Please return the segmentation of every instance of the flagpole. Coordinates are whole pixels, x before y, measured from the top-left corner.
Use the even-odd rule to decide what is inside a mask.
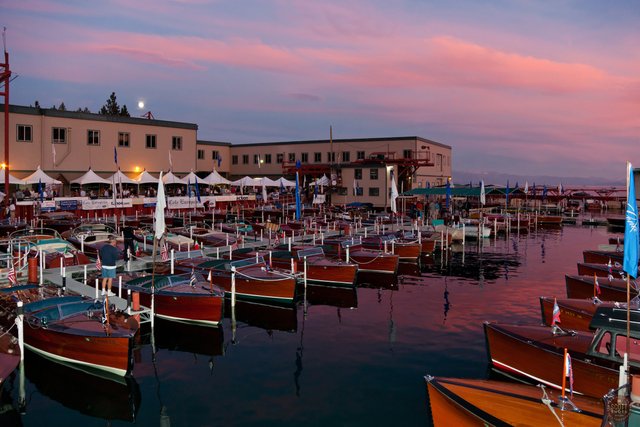
[[[630,355],[630,274],[627,273],[627,281],[626,285],[627,289],[627,317],[626,332],[627,336],[626,347],[626,351],[627,355]],[[629,192],[630,186],[630,180],[633,179],[632,176],[633,171],[630,162],[627,162],[627,212],[629,209],[629,198],[633,197],[635,202],[635,190],[632,196]],[[627,228],[630,225],[625,224]],[[635,213],[637,216],[637,208]],[[635,260],[636,266],[637,264],[637,260]]]

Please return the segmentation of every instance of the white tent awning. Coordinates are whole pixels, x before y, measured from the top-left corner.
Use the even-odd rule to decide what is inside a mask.
[[[223,177],[215,170],[210,174],[201,180],[208,185],[229,184],[232,182]]]
[[[101,177],[94,172],[90,168],[86,173],[79,177],[69,182],[72,184],[77,184],[81,185],[90,184],[111,184],[111,182],[106,179]]]
[[[62,182],[51,177],[42,171],[39,165],[37,169],[34,173],[23,179],[25,184],[37,184],[40,182],[43,184],[62,184]]]
[[[172,171],[169,171],[168,173],[162,176],[162,178],[163,184],[167,185],[174,184],[179,184],[186,185],[187,181],[180,178],[175,175],[174,175]]]
[[[9,173],[8,175],[9,177],[9,183],[12,184],[25,184],[24,180],[15,177]],[[0,183],[4,183],[5,179],[5,177],[6,169],[0,169]]]
[[[126,176],[119,168],[118,171],[114,174],[108,178],[107,178],[109,183],[113,182],[117,184],[121,183],[124,184],[138,184],[138,182]]]
[[[145,170],[142,173],[133,179],[137,184],[158,183],[159,179],[154,177]]]

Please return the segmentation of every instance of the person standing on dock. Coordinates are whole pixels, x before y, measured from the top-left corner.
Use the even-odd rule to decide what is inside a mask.
[[[115,294],[111,292],[113,280],[116,276],[116,263],[120,253],[116,247],[116,236],[111,235],[107,244],[101,247],[99,251],[99,255],[102,265],[102,294],[103,296],[108,293],[108,296],[114,296]]]
[[[134,232],[134,228],[128,225],[122,229],[123,233],[124,241],[124,258],[125,262],[129,262],[129,254],[133,255],[135,252],[134,240],[135,238]]]

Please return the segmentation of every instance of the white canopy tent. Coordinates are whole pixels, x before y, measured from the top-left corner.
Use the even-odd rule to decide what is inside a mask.
[[[25,184],[24,180],[15,177],[9,173],[8,175],[9,177],[9,184]],[[0,169],[0,184],[4,184],[5,181],[5,177],[6,169]]]
[[[235,186],[254,186],[259,185],[254,179],[248,176],[246,176],[238,180],[231,182],[230,185]]]
[[[77,184],[81,185],[92,184],[106,184],[110,185],[111,181],[101,177],[94,172],[90,168],[86,173],[79,177],[71,181],[70,180],[70,184]]]
[[[215,169],[214,171],[204,178],[201,180],[205,183],[209,185],[229,184],[232,182],[225,178],[220,175]]]
[[[265,177],[256,177],[258,178],[254,178],[255,185],[264,186],[277,187],[280,185],[279,182],[269,179],[271,178]]]
[[[143,170],[143,172],[139,175],[132,179],[138,184],[158,183],[159,179],[154,177],[145,170]]]
[[[40,182],[43,184],[62,184],[62,182],[51,177],[42,171],[39,165],[37,169],[34,173],[23,179],[24,184],[37,184]]]
[[[107,178],[109,183],[124,184],[139,184],[138,182],[126,176],[119,168],[118,171],[114,174],[108,178]]]
[[[290,181],[286,179],[283,177],[282,177],[275,181],[277,186],[280,187],[281,185],[285,187],[295,187],[296,185],[295,181]]]
[[[199,178],[192,170],[188,175],[181,179],[187,183],[194,184],[197,180],[198,184],[202,184],[204,183],[202,179],[203,178]]]
[[[321,176],[323,177],[316,179],[318,180],[313,181],[308,185],[311,186],[315,186],[316,184],[320,186],[328,186],[329,184],[329,178],[325,175]]]
[[[187,181],[178,177],[174,175],[172,171],[169,171],[168,173],[162,176],[162,180],[164,185],[179,184],[186,185]]]

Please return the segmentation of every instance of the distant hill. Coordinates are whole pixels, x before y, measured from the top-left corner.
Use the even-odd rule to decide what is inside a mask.
[[[477,172],[453,171],[453,183],[463,185],[471,182],[476,186],[480,180],[484,180],[485,184],[506,185],[508,180],[511,186],[517,183],[523,187],[526,181],[531,186],[534,182],[538,185],[558,186],[561,182],[563,186],[571,185],[580,186],[625,186],[626,182],[622,179],[618,180],[613,180],[609,178],[597,177],[563,177],[539,175],[538,176],[506,174],[495,172]]]

